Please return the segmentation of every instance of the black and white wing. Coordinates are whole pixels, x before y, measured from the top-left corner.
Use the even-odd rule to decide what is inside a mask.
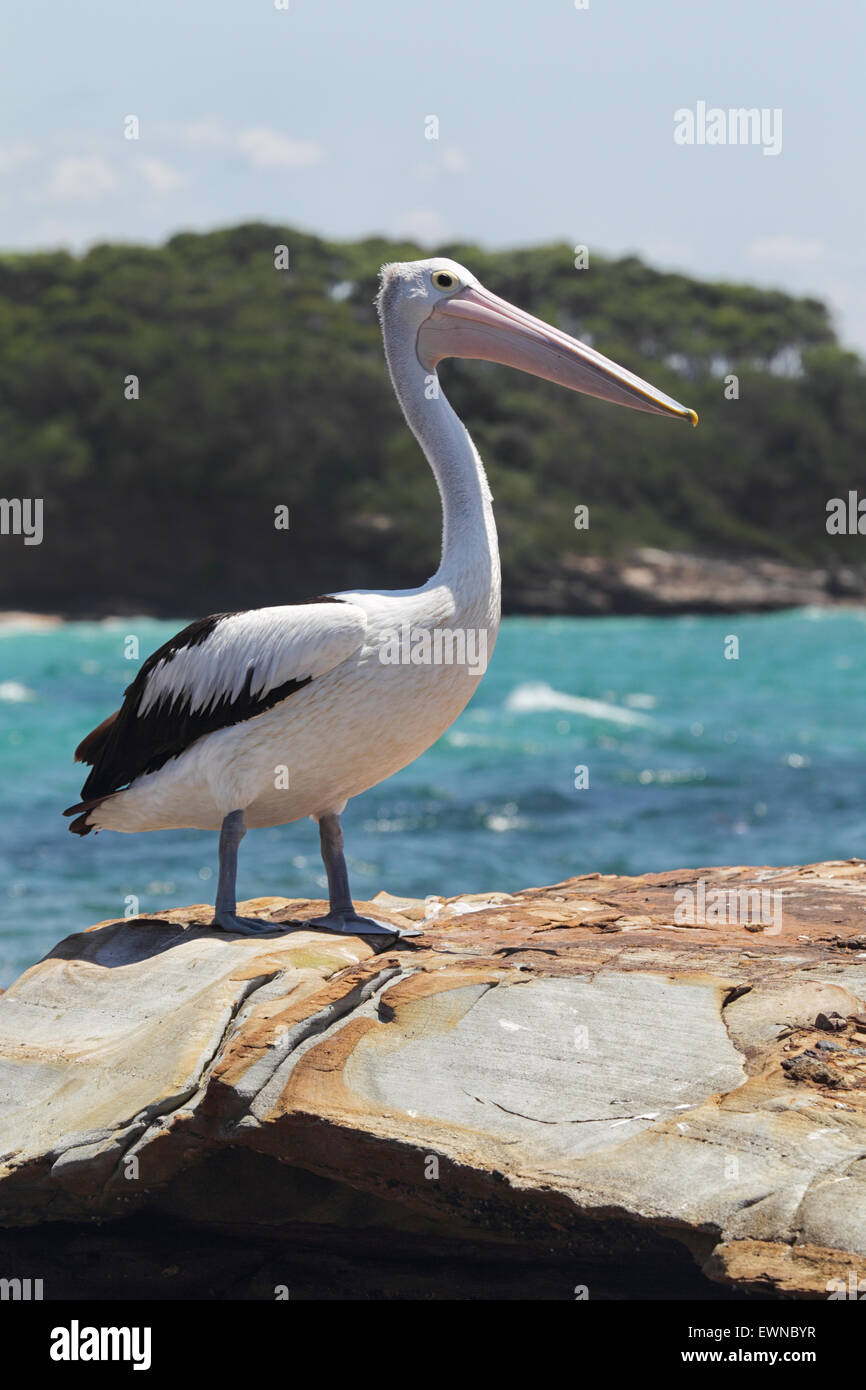
[[[93,765],[82,791],[82,802],[63,813],[67,815],[91,809],[95,802],[131,784],[139,776],[157,770],[204,735],[258,716],[361,650],[368,622],[364,610],[349,601],[326,597],[293,605],[214,615],[193,622],[151,655],[126,690],[122,707],[89,734],[76,749],[75,760]],[[86,816],[81,816],[69,829],[87,834]]]

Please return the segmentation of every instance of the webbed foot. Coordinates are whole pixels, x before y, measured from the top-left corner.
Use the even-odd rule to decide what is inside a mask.
[[[401,928],[388,923],[360,915],[353,911],[338,912],[333,910],[324,916],[310,919],[303,924],[311,928],[319,928],[345,934],[361,936],[379,935],[387,935],[395,938],[413,936],[421,934],[421,928]]]
[[[274,922],[264,918],[256,919],[225,911],[216,911],[210,926],[227,932],[250,936],[286,930],[284,923]]]

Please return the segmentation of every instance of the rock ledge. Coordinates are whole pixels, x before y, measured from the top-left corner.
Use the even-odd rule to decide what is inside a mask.
[[[626,877],[589,875],[544,888],[423,902],[378,895],[375,914],[424,925],[424,933],[375,953],[369,941],[304,929],[319,903],[260,898],[241,911],[299,925],[255,941],[207,929],[204,906],[100,925],[66,939],[0,996],[0,1224],[23,1240],[49,1222],[186,1218],[235,1230],[294,1230],[313,1242],[361,1230],[503,1261],[542,1252],[585,1282],[617,1290],[603,1269],[647,1251],[680,1253],[712,1296],[733,1292],[826,1298],[828,1282],[866,1268],[866,863],[853,861],[791,868],[713,868]],[[781,893],[780,924],[681,925],[674,893],[704,880],[705,890],[762,889]]]

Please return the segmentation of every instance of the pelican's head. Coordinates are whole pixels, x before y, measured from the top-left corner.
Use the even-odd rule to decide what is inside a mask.
[[[698,423],[697,414],[585,344],[512,305],[485,289],[467,269],[449,258],[435,257],[413,262],[385,265],[382,270],[378,307],[384,326],[396,320],[414,339],[416,355],[426,371],[434,371],[439,362],[450,357],[481,359],[517,368],[565,387],[639,410]]]

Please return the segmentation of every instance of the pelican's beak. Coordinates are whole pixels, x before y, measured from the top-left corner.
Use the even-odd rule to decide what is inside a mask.
[[[684,406],[587,345],[508,303],[480,286],[468,286],[451,296],[440,300],[418,331],[417,350],[420,363],[430,371],[442,360],[449,357],[480,359],[511,366],[577,391],[632,408],[698,423],[697,412]]]

